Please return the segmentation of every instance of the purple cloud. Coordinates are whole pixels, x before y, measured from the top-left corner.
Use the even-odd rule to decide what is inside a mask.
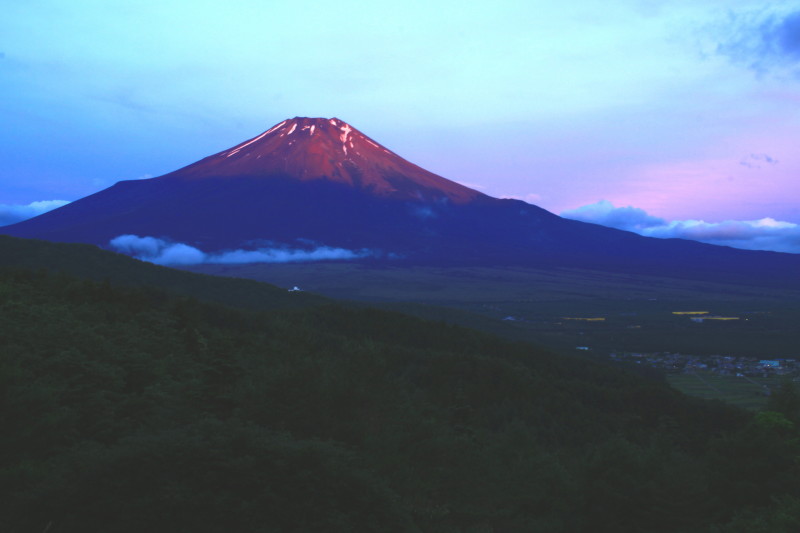
[[[793,253],[800,253],[800,225],[767,218],[749,221],[730,220],[716,223],[711,223],[700,220],[667,221],[647,214],[644,210],[632,207],[615,208],[611,202],[603,201],[560,213],[563,217],[632,231],[648,237],[665,238],[681,238],[713,244],[753,250],[764,250]]]
[[[778,164],[778,160],[766,154],[751,154],[747,157],[742,159],[739,164],[746,167],[751,168],[761,168],[762,164],[774,165]]]

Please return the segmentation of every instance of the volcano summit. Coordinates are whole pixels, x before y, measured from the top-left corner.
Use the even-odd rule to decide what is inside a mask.
[[[41,216],[0,230],[11,235],[59,241],[75,241],[107,246],[111,239],[124,234],[144,235],[188,244],[208,252],[247,248],[263,243],[292,246],[305,242],[348,248],[368,248],[405,256],[440,246],[434,237],[441,231],[430,224],[450,211],[472,205],[490,205],[500,201],[416,166],[337,118],[294,118],[282,121],[253,138],[166,175],[146,180],[123,181],[105,190]]]
[[[800,255],[745,251],[680,240],[664,240],[642,237],[632,233],[561,218],[538,207],[516,200],[493,198],[415,166],[338,118],[295,118],[282,121],[256,137],[163,176],[145,180],[126,181],[35,218],[0,229],[8,235],[57,241],[90,243],[106,247],[121,234],[154,237],[162,242],[183,243],[206,253],[258,249],[266,246],[292,249],[324,247],[356,251],[351,257],[440,265],[462,264],[548,266],[578,266],[583,268],[723,278],[727,276],[799,281]]]
[[[340,119],[308,118],[296,118],[283,121],[256,137],[170,174],[163,178],[197,179],[225,177],[241,177],[264,178],[281,176],[303,181],[326,180],[355,188],[380,197],[418,201],[449,201],[455,203],[466,203],[484,195],[478,192],[431,173],[411,163],[390,151]]]

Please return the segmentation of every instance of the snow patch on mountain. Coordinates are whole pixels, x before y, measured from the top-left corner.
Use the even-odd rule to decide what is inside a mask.
[[[228,153],[226,157],[229,157],[237,153],[244,148],[256,142],[264,137],[273,131],[277,129],[287,121],[284,121],[279,124],[271,128],[255,138],[235,148]]]
[[[348,124],[344,124],[341,128],[342,134],[340,135],[340,139],[342,143],[343,150],[345,155],[347,155],[347,144],[349,135],[352,131],[352,127]],[[352,142],[351,145],[352,147]]]

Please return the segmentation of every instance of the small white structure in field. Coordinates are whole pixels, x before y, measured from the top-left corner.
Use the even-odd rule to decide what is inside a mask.
[[[298,286],[293,286],[292,288],[287,291],[290,292],[302,292],[302,288],[301,290]]]

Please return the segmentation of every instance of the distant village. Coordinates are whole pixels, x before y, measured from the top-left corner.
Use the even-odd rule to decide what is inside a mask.
[[[717,355],[706,355],[700,356],[666,352],[643,353],[639,352],[613,352],[608,355],[613,361],[644,364],[670,374],[707,372],[725,376],[732,376],[746,378],[771,378],[777,376],[786,376],[800,382],[800,365],[795,358],[764,358]],[[672,315],[688,317],[693,322],[702,323],[706,321],[738,321],[741,317],[712,315],[709,311],[673,311]],[[564,317],[563,320],[586,321],[604,321],[605,317],[583,318]],[[577,351],[589,351],[589,346],[576,346]]]
[[[766,378],[776,376],[788,376],[798,379],[800,375],[800,366],[796,359],[765,359],[716,355],[708,356],[698,356],[661,352],[649,353],[627,352],[616,352],[610,354],[610,358],[615,361],[621,361],[648,365],[668,373],[684,373],[707,372],[740,377],[751,377]]]

